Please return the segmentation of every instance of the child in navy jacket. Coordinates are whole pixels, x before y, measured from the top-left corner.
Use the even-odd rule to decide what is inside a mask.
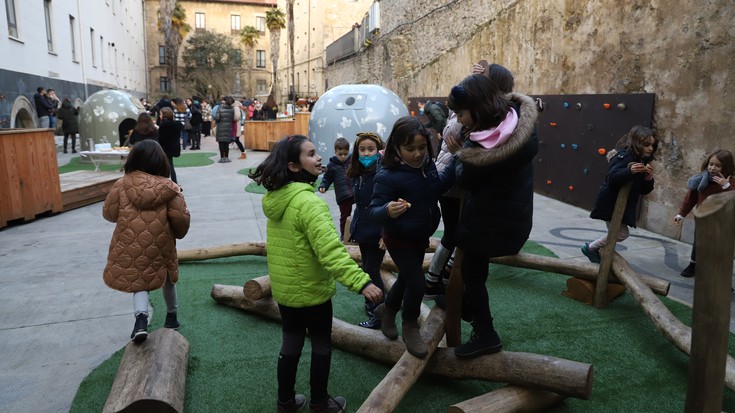
[[[349,177],[347,175],[347,169],[350,163],[349,142],[344,138],[339,138],[334,142],[335,156],[330,158],[326,171],[323,176],[321,185],[318,189],[320,193],[325,193],[333,183],[334,184],[336,200],[340,209],[340,225],[339,225],[341,240],[344,236],[344,229],[347,218],[351,214],[354,197]]]

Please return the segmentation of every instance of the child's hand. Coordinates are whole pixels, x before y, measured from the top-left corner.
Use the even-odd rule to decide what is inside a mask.
[[[646,180],[650,180],[653,179],[653,173],[654,169],[652,165],[651,164],[647,164],[646,166],[645,164],[645,178]]]
[[[642,163],[637,163],[631,162],[629,167],[632,172],[632,173],[636,174],[645,173],[646,171],[646,167],[647,166]]]
[[[381,303],[383,295],[381,289],[374,284],[370,283],[362,290],[361,294],[371,302],[376,303]]]
[[[386,250],[388,248],[385,245],[383,238],[381,237],[379,240],[378,244],[378,248],[382,250]]]
[[[319,186],[318,191],[323,194],[324,193],[326,192],[326,189],[322,187],[320,187]]]
[[[677,214],[674,218],[673,220],[674,224],[678,226],[684,218],[684,217],[679,214]]]
[[[399,217],[401,215],[406,212],[411,205],[407,202],[399,198],[399,201],[390,201],[386,206],[387,212],[389,217],[394,219]]]
[[[727,189],[729,186],[729,177],[726,178],[721,175],[723,174],[719,174],[711,177],[712,181],[719,185],[724,189]]]

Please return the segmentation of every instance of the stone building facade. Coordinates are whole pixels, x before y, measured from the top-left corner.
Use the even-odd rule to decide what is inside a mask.
[[[261,34],[252,56],[243,56],[243,59],[249,58],[252,62],[252,71],[249,76],[244,65],[238,76],[233,72],[233,76],[239,77],[239,91],[232,91],[234,95],[246,96],[250,94],[255,95],[267,96],[271,86],[273,73],[270,57],[270,35],[266,27],[266,12],[277,5],[275,0],[178,0],[185,11],[187,22],[192,28],[182,41],[179,51],[179,72],[184,65],[181,59],[188,38],[200,30],[207,30],[232,36],[234,45],[244,48],[240,42],[239,31],[242,27],[252,26],[259,30]],[[145,0],[147,67],[149,79],[149,96],[154,99],[170,92],[166,89],[169,84],[166,71],[163,35],[158,28],[158,20],[159,0]]]
[[[639,226],[670,237],[691,241],[693,221],[691,215],[683,227],[673,226],[672,220],[685,193],[687,178],[698,172],[705,155],[718,147],[735,151],[735,119],[731,113],[735,100],[735,25],[735,3],[728,0],[717,0],[701,3],[633,0],[622,2],[611,0],[570,1],[466,0],[445,1],[433,0],[382,0],[380,33],[369,48],[354,58],[326,67],[325,77],[330,85],[349,83],[375,83],[389,88],[405,99],[411,96],[445,96],[450,88],[468,74],[471,65],[481,59],[501,64],[514,71],[516,90],[529,94],[566,94],[655,93],[654,123],[658,130],[660,141],[658,160],[654,162],[656,183],[654,191],[643,200]]]

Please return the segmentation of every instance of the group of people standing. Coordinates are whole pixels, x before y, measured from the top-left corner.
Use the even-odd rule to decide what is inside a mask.
[[[72,153],[76,153],[76,138],[79,131],[79,108],[73,106],[69,98],[64,98],[63,103],[58,97],[54,89],[47,90],[42,87],[37,87],[37,93],[33,95],[34,105],[39,122],[40,128],[47,128],[56,129],[57,120],[61,121],[61,127],[64,135],[63,146],[63,152],[68,154],[68,141],[71,136],[71,147]]]

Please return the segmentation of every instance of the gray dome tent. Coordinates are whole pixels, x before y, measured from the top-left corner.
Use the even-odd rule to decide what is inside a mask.
[[[138,99],[125,92],[117,90],[102,90],[91,95],[80,107],[80,115],[79,130],[83,148],[92,151],[95,143],[109,143],[114,147],[122,144],[120,136],[124,136],[127,130],[131,129],[136,125],[138,116],[142,112],[146,111]]]
[[[317,100],[310,117],[309,126],[309,137],[316,147],[319,154],[326,160],[334,154],[334,143],[337,138],[343,137],[353,144],[358,132],[372,132],[377,134],[385,141],[388,137],[396,120],[409,114],[407,107],[395,93],[388,89],[379,85],[361,84],[337,86],[329,90]]]

